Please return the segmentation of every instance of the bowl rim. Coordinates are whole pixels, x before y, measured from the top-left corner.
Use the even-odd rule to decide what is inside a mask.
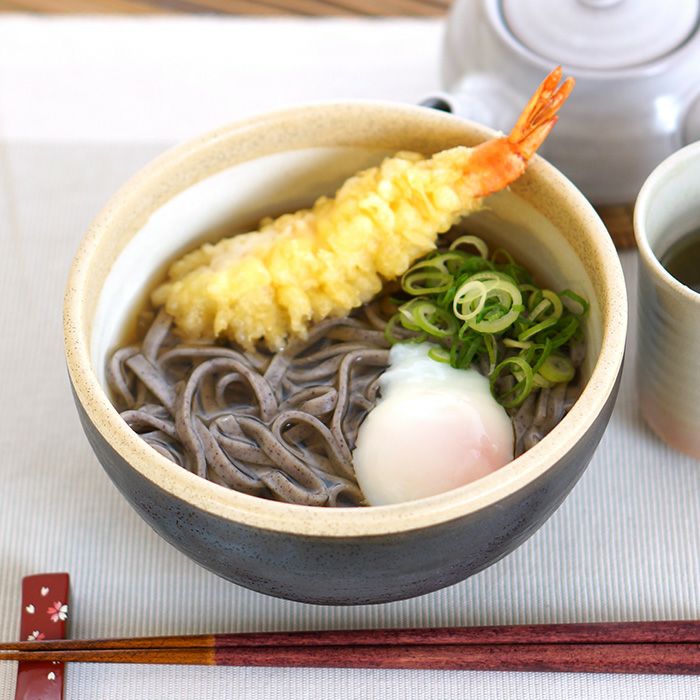
[[[608,260],[600,269],[610,293],[600,304],[604,320],[600,353],[582,395],[560,425],[533,448],[495,472],[465,486],[427,498],[393,505],[337,509],[286,504],[240,493],[201,478],[177,466],[146,445],[122,420],[92,370],[83,290],[93,256],[110,234],[110,228],[130,199],[156,185],[167,168],[215,144],[220,138],[248,138],[252,132],[299,117],[321,119],[335,111],[353,109],[377,116],[418,119],[431,129],[455,121],[482,140],[501,135],[477,123],[423,107],[377,100],[346,100],[309,103],[268,113],[226,125],[171,148],[141,169],[113,195],[90,225],[73,259],[65,294],[64,309],[64,334],[66,363],[76,399],[98,433],[134,471],[170,495],[211,515],[253,528],[307,537],[328,538],[351,538],[404,533],[444,523],[475,513],[516,493],[555,466],[586,435],[614,391],[623,360],[627,325],[626,290],[621,266],[608,231],[587,199],[567,178],[538,155],[528,165],[528,177],[539,179],[564,199],[582,220],[600,259]]]

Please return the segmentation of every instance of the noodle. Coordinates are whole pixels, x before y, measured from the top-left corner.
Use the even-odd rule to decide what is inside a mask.
[[[388,364],[389,351],[382,332],[377,329],[378,307],[372,308],[372,318],[335,318],[316,325],[305,340],[293,342],[285,351],[272,355],[239,352],[236,348],[213,345],[182,344],[171,330],[172,319],[161,309],[140,344],[115,351],[108,366],[108,380],[124,421],[161,455],[204,478],[245,493],[305,505],[360,505],[363,497],[356,483],[351,458],[359,425],[377,400],[377,379]]]

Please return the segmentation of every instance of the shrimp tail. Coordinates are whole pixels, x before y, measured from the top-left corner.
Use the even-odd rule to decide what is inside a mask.
[[[547,137],[558,119],[557,113],[572,91],[575,81],[570,77],[562,82],[562,70],[560,66],[552,71],[539,86],[521,113],[509,136],[490,140],[474,148],[466,165],[465,174],[472,196],[479,198],[503,189],[523,174],[529,161]]]
[[[526,161],[530,159],[544,141],[558,119],[557,112],[569,96],[576,82],[571,76],[559,85],[562,78],[562,69],[560,65],[552,71],[539,86],[522,112],[515,125],[507,138],[508,143],[512,144],[514,148]]]

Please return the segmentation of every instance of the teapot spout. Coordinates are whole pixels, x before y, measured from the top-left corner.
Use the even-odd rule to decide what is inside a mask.
[[[434,109],[450,113],[454,113],[454,107],[451,96],[447,93],[441,92],[429,96],[420,101],[419,105],[425,107]]]

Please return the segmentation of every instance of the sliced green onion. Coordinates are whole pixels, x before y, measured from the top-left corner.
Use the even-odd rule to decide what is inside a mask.
[[[542,299],[532,310],[529,315],[530,321],[535,321],[539,315],[552,305],[548,300]]]
[[[397,343],[401,342],[402,339],[395,336],[394,331],[396,324],[399,320],[399,314],[395,313],[389,320],[386,324],[384,330],[384,336],[387,342],[392,346]]]
[[[552,345],[555,349],[565,344],[579,332],[580,324],[577,316],[571,315],[566,319],[565,324],[559,328],[559,332],[551,339]]]
[[[515,261],[512,256],[508,251],[503,248],[496,248],[491,257],[492,262],[497,263],[499,256],[506,259],[506,265],[520,267],[516,265]]]
[[[487,287],[483,282],[476,280],[469,280],[462,285],[457,291],[453,300],[453,312],[456,317],[462,320],[467,321],[475,317],[482,311],[486,301],[488,293]]]
[[[390,345],[403,342],[421,342],[426,339],[426,334],[420,331],[419,327],[408,328],[403,324],[404,319],[400,312],[396,312],[389,320],[385,326],[384,331],[384,337]],[[399,337],[394,335],[394,330],[397,323],[400,323],[405,330],[409,330],[415,333],[415,336],[405,337]]]
[[[431,301],[421,298],[414,298],[399,308],[400,320],[403,327],[413,331],[422,331],[428,335],[438,338],[445,338],[453,335],[458,331],[456,319],[448,312],[438,307]]]
[[[440,269],[446,272],[450,272],[450,267],[456,264],[460,267],[469,261],[470,256],[462,251],[451,251],[443,252],[435,251],[428,256],[425,260],[414,265],[410,270],[418,269],[422,265],[431,265]]]
[[[416,323],[413,310],[411,308],[411,301],[410,303],[399,307],[398,313],[400,322],[403,328],[413,331],[420,331],[420,327]]]
[[[573,366],[566,356],[565,345],[582,335],[580,318],[588,311],[588,301],[569,289],[559,293],[538,287],[527,270],[516,263],[508,251],[496,248],[489,259],[488,245],[478,236],[464,235],[454,240],[447,250],[435,250],[410,268],[401,278],[402,292],[410,298],[396,299],[397,312],[387,323],[384,333],[388,343],[434,341],[428,356],[457,368],[466,368],[487,356],[492,390],[506,371],[512,376],[513,387],[495,398],[506,407],[518,406],[532,392],[569,379],[562,378],[576,375]],[[397,324],[403,328],[399,334]]]
[[[432,270],[427,269],[412,271],[409,275],[404,275],[401,281],[402,288],[408,293],[412,295],[420,295],[433,294],[443,292],[450,288],[452,284],[452,277],[449,273],[436,270]]]
[[[550,301],[553,307],[553,312],[548,317],[556,316],[556,318],[560,318],[564,310],[564,307],[559,295],[552,291],[545,288],[542,292],[544,298]]]
[[[521,350],[520,354],[531,366],[534,374],[538,373],[540,368],[546,359],[551,353],[553,349],[552,345],[549,339],[545,339],[544,343],[531,343],[530,347],[525,349]]]
[[[567,298],[574,302],[579,306],[581,310],[577,313],[569,308],[569,310],[576,315],[580,317],[586,314],[590,306],[588,302],[582,297],[571,290],[567,289],[559,293],[559,298]]]
[[[533,372],[538,373],[542,365],[553,351],[553,345],[549,339],[545,339],[543,344],[538,344],[533,346],[534,353],[533,354],[533,360],[536,356],[536,361],[532,362]]]
[[[563,305],[558,295],[551,291],[546,289],[541,291],[542,300],[530,311],[529,317],[531,321],[534,321],[549,308],[551,307],[551,312],[542,317],[544,318],[553,318],[557,319],[561,317],[563,310]]]
[[[496,317],[492,316],[482,319],[476,318],[466,321],[472,329],[482,333],[501,333],[515,322],[523,309],[521,293],[517,287],[511,282],[502,279],[485,283],[488,296],[497,296],[505,311]]]
[[[470,341],[477,337],[481,337],[470,328],[466,322],[463,323],[458,332],[457,336],[459,340],[466,340]]]
[[[539,288],[532,284],[519,284],[519,288],[523,294],[531,294],[540,291]]]
[[[553,353],[548,356],[539,369],[539,372],[545,379],[554,384],[571,381],[575,374],[575,369],[570,359],[559,353]]]
[[[525,400],[532,390],[534,378],[531,366],[521,356],[515,356],[504,360],[496,366],[489,376],[490,384],[492,393],[499,403],[507,408],[518,406]],[[497,381],[506,368],[510,370],[516,380],[515,387],[501,396],[497,396],[495,386]]]
[[[467,321],[468,326],[478,332],[484,334],[493,334],[500,333],[507,329],[518,317],[520,313],[520,307],[509,310],[506,314],[495,319],[489,319],[480,321],[474,320]]]
[[[459,342],[454,340],[451,344],[449,349],[450,365],[455,368],[459,368],[458,361],[459,353],[461,346]]]
[[[442,259],[442,255],[429,257],[416,263],[407,270],[402,277],[403,278],[418,270],[425,269],[432,269],[431,268],[440,272],[447,272],[447,269]]]
[[[532,345],[532,343],[528,341],[521,341],[511,338],[504,338],[503,341],[504,346],[511,348],[526,349],[530,348]]]
[[[440,346],[435,346],[430,348],[428,352],[428,356],[432,359],[439,362],[446,363],[450,363],[451,356],[449,351],[444,348]]]
[[[525,331],[518,335],[518,340],[524,341],[534,336],[540,332],[555,325],[557,323],[557,319],[550,318],[532,326]]]
[[[533,375],[533,388],[538,388],[540,389],[545,388],[549,388],[553,385],[547,380],[539,372]]]
[[[452,336],[457,329],[457,322],[454,317],[447,312],[433,305],[429,306],[426,304],[416,308],[414,315],[419,328],[435,338],[442,338]]]
[[[518,287],[509,280],[503,279],[486,284],[490,296],[497,296],[502,304],[513,307],[522,305],[522,296]]]
[[[448,251],[440,254],[431,259],[435,261],[438,261],[445,271],[453,275],[459,272],[465,265],[470,266],[471,260],[481,260],[481,258],[476,258],[467,254],[463,251]]]
[[[497,350],[496,343],[495,339],[493,335],[484,335],[484,344],[486,348],[488,354],[489,360],[489,375],[493,372],[495,367],[497,363]]]
[[[449,247],[450,252],[462,245],[470,245],[476,248],[481,258],[488,259],[488,248],[485,242],[479,237],[472,235],[465,235],[459,237],[453,241]]]
[[[528,298],[528,311],[531,313],[537,305],[541,302],[543,298],[541,289],[535,288],[532,292]]]
[[[482,271],[478,271],[470,275],[469,279],[481,281],[491,281],[504,280],[514,285],[514,281],[512,277],[506,273],[495,270],[484,270]]]
[[[470,328],[478,332],[490,334],[501,332],[510,326],[519,317],[521,309],[522,296],[517,286],[505,276],[491,271],[474,274],[458,289],[453,301],[453,313],[468,324]],[[501,308],[493,308],[487,307],[487,301],[495,298]],[[485,309],[486,313],[482,314]]]
[[[455,366],[458,368],[467,368],[471,366],[484,341],[484,336],[475,336],[466,343],[461,350],[457,358],[457,363]]]

